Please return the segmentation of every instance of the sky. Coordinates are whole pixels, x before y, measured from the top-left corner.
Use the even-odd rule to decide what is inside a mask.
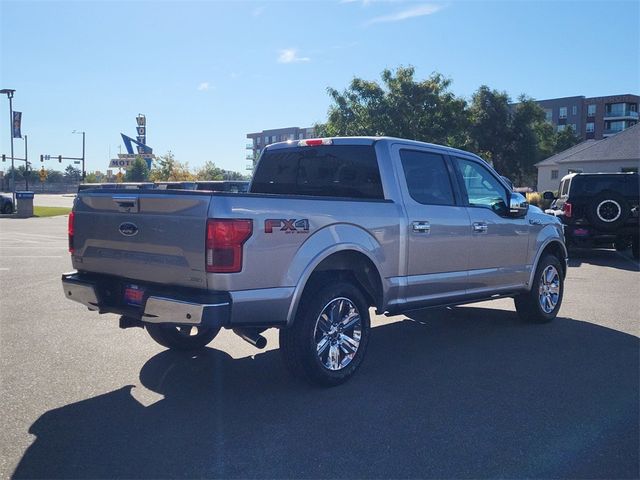
[[[195,168],[210,160],[220,167],[246,173],[246,133],[291,126],[307,127],[325,120],[330,103],[326,87],[344,90],[354,76],[379,81],[382,69],[413,65],[419,80],[437,71],[452,79],[452,92],[468,99],[481,84],[506,92],[514,99],[523,93],[538,99],[578,95],[593,96],[640,92],[640,1],[404,1],[400,0],[270,1],[60,1],[0,0],[0,88],[15,88],[14,110],[23,112],[22,133],[28,135],[29,157],[36,169],[40,168],[39,154],[81,156],[82,137],[71,132],[86,131],[86,171],[106,171],[109,159],[117,156],[119,145],[124,153],[120,132],[135,138],[136,114],[147,116],[147,143],[159,155],[171,150],[177,159]],[[9,105],[5,95],[0,98],[0,153],[9,153]],[[24,153],[24,140],[14,140],[16,158]],[[44,167],[62,170],[67,164],[49,160]]]

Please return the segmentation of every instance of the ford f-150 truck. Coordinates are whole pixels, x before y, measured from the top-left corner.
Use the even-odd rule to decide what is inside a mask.
[[[562,302],[567,253],[560,221],[527,204],[490,165],[474,154],[443,146],[385,137],[352,137],[290,141],[267,146],[262,153],[248,192],[232,194],[183,190],[86,190],[79,192],[69,219],[69,244],[74,272],[62,275],[64,296],[98,312],[120,314],[120,327],[142,326],[159,345],[184,351],[203,348],[225,327],[261,349],[267,343],[261,333],[269,327],[279,328],[280,349],[291,372],[316,384],[333,385],[343,382],[355,372],[363,360],[370,334],[370,307],[382,314],[394,314],[427,307],[454,305],[507,296],[515,299],[516,312],[527,321],[547,322],[556,317]]]

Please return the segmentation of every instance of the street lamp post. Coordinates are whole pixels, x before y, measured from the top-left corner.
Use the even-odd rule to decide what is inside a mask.
[[[86,175],[85,166],[85,131],[79,132],[75,130],[71,133],[78,134],[82,134],[82,180],[84,183]]]
[[[15,206],[15,178],[14,155],[14,144],[13,139],[14,135],[13,126],[13,120],[12,99],[14,95],[15,89],[0,89],[0,94],[6,94],[9,100],[10,119],[9,123],[10,131],[10,140],[11,162],[12,171],[11,174],[11,188],[13,205]]]

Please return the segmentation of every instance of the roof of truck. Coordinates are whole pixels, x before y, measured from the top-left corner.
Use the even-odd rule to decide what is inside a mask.
[[[401,143],[407,145],[413,145],[417,147],[426,147],[433,148],[456,154],[471,156],[478,158],[478,156],[470,152],[443,145],[429,143],[420,141],[384,136],[351,136],[349,137],[326,137],[323,139],[331,140],[333,145],[370,145],[381,142],[394,143]],[[303,140],[292,140],[270,144],[265,147],[265,150],[270,150],[295,147],[299,146],[301,142],[308,141],[312,139],[305,139]]]

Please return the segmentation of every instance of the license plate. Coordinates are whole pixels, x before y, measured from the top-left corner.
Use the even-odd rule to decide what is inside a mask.
[[[129,305],[134,306],[141,306],[143,300],[144,294],[144,290],[139,287],[140,286],[134,285],[126,285],[124,291],[124,302]]]

